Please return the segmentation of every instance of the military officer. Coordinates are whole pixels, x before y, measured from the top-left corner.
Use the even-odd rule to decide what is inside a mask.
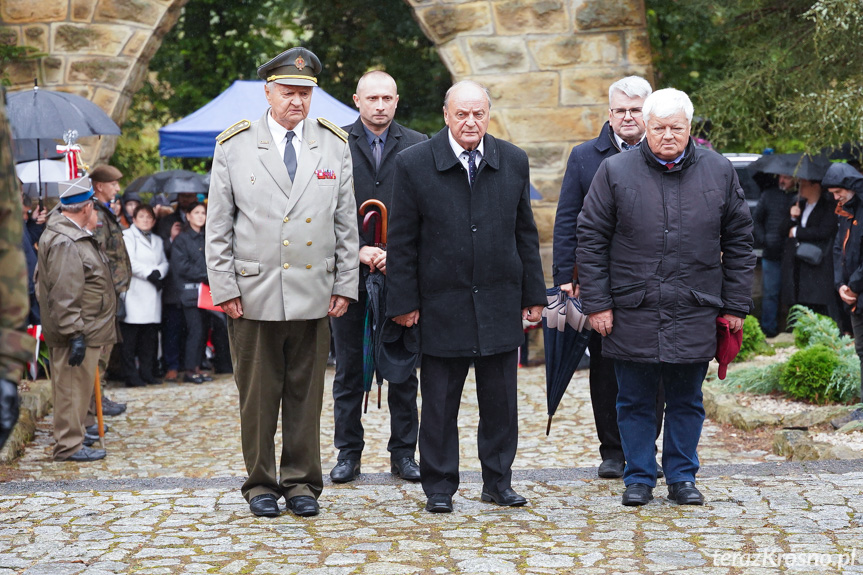
[[[52,371],[55,443],[53,454],[55,460],[90,461],[105,458],[105,450],[85,446],[85,422],[94,387],[99,358],[105,347],[116,343],[117,328],[115,316],[117,299],[108,260],[92,233],[97,225],[93,194],[85,177],[61,185],[59,210],[48,222],[39,242],[37,282],[37,296],[42,314],[44,340],[49,348]]]
[[[298,46],[284,52],[258,68],[270,107],[257,122],[240,121],[217,137],[210,186],[206,232],[208,272],[213,301],[228,314],[232,361],[239,394],[243,451],[248,477],[241,490],[255,516],[279,516],[278,498],[284,495],[288,508],[298,516],[312,516],[320,512],[317,501],[323,487],[320,453],[320,419],[329,337],[328,317],[339,317],[358,296],[358,236],[350,151],[345,132],[325,119],[308,120],[309,106],[322,64],[310,50]],[[274,440],[281,405],[283,445],[277,478]]]
[[[33,357],[35,342],[26,332],[29,302],[26,260],[21,249],[22,227],[21,203],[11,150],[11,139],[3,99],[0,97],[0,449],[4,444],[18,419],[19,405],[17,386],[24,364]]]

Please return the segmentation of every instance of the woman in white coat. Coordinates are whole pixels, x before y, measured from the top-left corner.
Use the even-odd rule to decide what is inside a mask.
[[[162,239],[152,231],[156,220],[152,206],[140,205],[134,210],[132,225],[122,233],[132,266],[132,279],[125,299],[126,315],[120,326],[123,339],[122,356],[127,388],[159,383],[154,374],[158,343],[158,333],[161,320],[161,289],[168,272],[169,264],[164,252]]]

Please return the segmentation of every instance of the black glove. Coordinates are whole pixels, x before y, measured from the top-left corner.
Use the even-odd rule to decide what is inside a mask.
[[[157,289],[161,289],[162,285],[161,274],[159,270],[155,269],[149,275],[146,279],[149,282],[154,285]]]
[[[0,448],[1,450],[12,431],[18,419],[20,402],[16,384],[8,380],[0,379]]]
[[[70,340],[70,352],[68,362],[69,366],[80,366],[84,360],[86,349],[86,344],[83,334]]]

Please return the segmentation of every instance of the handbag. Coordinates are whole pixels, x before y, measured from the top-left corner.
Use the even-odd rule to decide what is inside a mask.
[[[804,263],[814,266],[816,266],[820,264],[823,258],[823,250],[815,244],[807,242],[798,242],[795,257]]]

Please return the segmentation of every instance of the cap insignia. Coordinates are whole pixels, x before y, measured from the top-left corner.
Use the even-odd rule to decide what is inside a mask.
[[[298,70],[301,71],[304,69],[305,65],[305,61],[302,57],[298,57],[295,61],[295,65]]]

